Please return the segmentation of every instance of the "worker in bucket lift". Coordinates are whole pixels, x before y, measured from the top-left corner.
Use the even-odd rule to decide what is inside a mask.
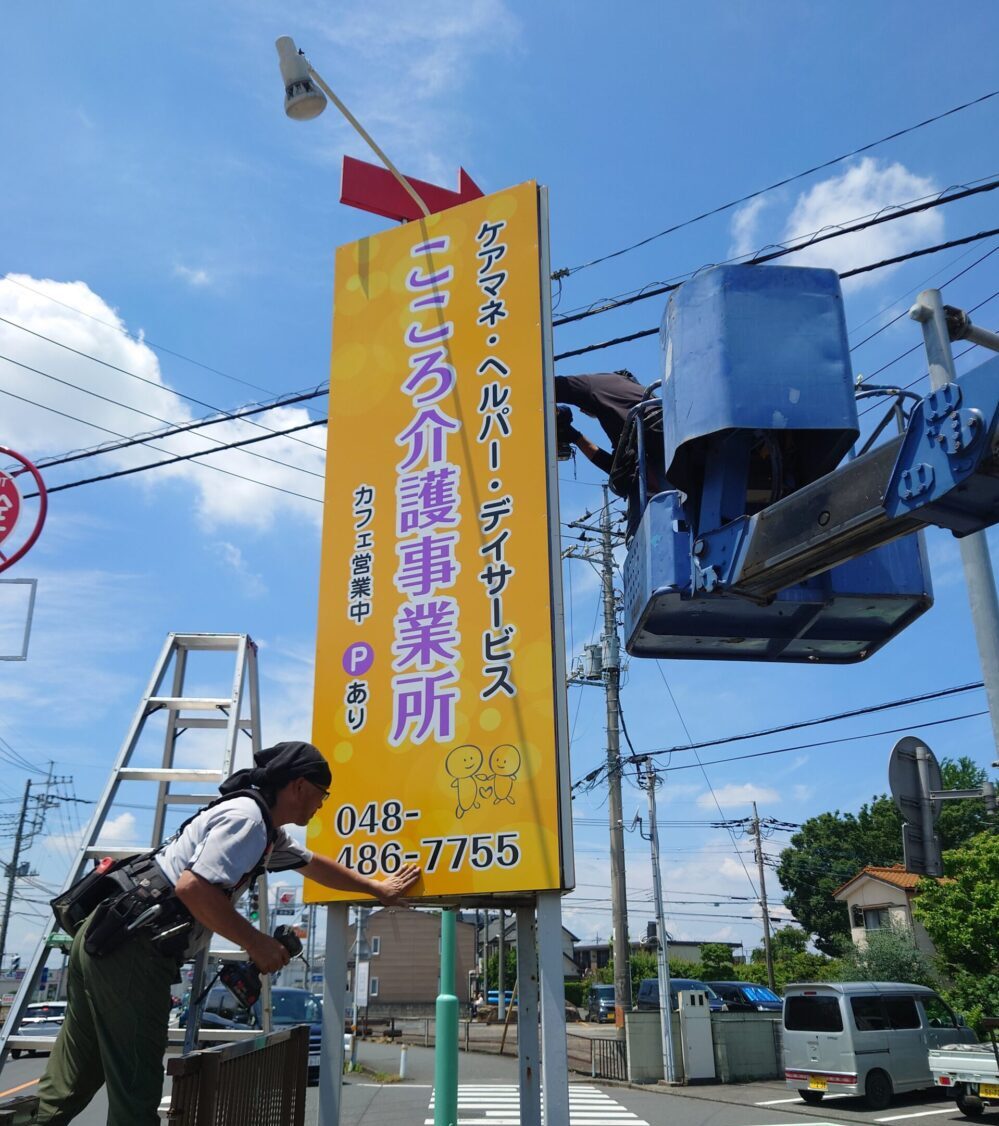
[[[219,787],[223,796],[194,815],[159,849],[87,875],[53,904],[61,925],[76,926],[68,968],[68,1010],[40,1085],[37,1123],[61,1126],[80,1114],[105,1082],[108,1089],[108,1126],[158,1126],[172,984],[180,980],[179,966],[207,944],[213,932],[241,946],[261,973],[272,973],[288,963],[290,953],[280,942],[258,930],[233,907],[244,888],[264,870],[295,870],[328,888],[371,895],[390,906],[413,889],[421,869],[409,864],[382,881],[373,880],[296,843],[281,826],[308,824],[328,797],[332,778],[329,767],[314,745],[288,741],[256,753],[254,767],[236,772]]]
[[[610,452],[599,447],[573,426],[571,411],[559,411],[559,435],[572,443],[598,468],[609,474],[618,443],[624,431],[630,410],[645,398],[646,390],[629,371],[623,369],[615,372],[564,376],[558,375],[554,377],[556,403],[576,407],[583,413],[596,419],[610,442]]]

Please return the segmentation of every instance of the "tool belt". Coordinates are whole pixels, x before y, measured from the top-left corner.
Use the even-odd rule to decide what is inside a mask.
[[[108,955],[130,938],[140,935],[147,937],[159,954],[177,958],[184,950],[195,921],[149,853],[112,863],[103,863],[51,902],[57,921],[69,933],[75,935],[88,917],[92,916],[84,944],[87,953],[98,958]]]

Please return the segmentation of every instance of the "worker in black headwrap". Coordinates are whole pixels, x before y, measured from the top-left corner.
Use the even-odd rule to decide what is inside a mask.
[[[418,881],[421,869],[409,864],[382,881],[370,879],[296,843],[281,826],[308,824],[328,797],[333,775],[316,747],[300,742],[279,744],[256,753],[254,767],[236,772],[220,786],[222,796],[189,819],[170,840],[153,852],[134,857],[108,876],[108,894],[75,932],[68,968],[68,1010],[40,1086],[37,1123],[61,1126],[79,1114],[105,1082],[108,1089],[108,1126],[158,1126],[172,982],[180,981],[179,966],[207,944],[213,931],[242,947],[261,973],[275,972],[290,960],[286,947],[241,916],[233,905],[246,886],[262,872],[294,869],[326,887],[375,896],[384,905],[396,904]]]
[[[583,413],[596,419],[610,442],[610,452],[599,447],[570,424],[566,435],[591,462],[606,473],[610,473],[615,450],[622,435],[631,409],[644,399],[646,390],[629,371],[623,369],[615,372],[565,376],[558,375],[554,377],[556,403],[578,408]]]

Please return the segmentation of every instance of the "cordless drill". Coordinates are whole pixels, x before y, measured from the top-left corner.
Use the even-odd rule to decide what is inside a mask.
[[[249,961],[226,964],[219,972],[219,978],[244,1008],[250,1009],[258,999],[262,988],[260,974],[253,962]],[[293,959],[302,953],[302,943],[292,927],[287,925],[278,925],[272,936],[285,947]]]

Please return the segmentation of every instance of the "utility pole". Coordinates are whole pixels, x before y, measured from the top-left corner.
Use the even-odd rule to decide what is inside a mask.
[[[569,548],[562,554],[566,557],[586,559],[599,564],[602,588],[603,614],[601,669],[569,678],[576,683],[603,683],[606,703],[606,766],[607,774],[611,872],[612,942],[614,960],[615,1022],[618,1028],[623,1028],[625,1011],[630,1011],[632,1004],[623,826],[619,729],[620,651],[614,585],[614,539],[622,535],[612,527],[609,490],[605,485],[599,530],[587,523],[588,512],[581,521],[570,522],[570,527],[582,529],[581,539],[586,541],[588,532],[599,534],[600,549],[591,551]]]
[[[982,531],[960,538],[959,542],[968,596],[992,725],[994,749],[999,754],[999,601],[986,534]],[[921,324],[927,356],[931,389],[936,390],[957,380],[951,342],[951,323],[955,325],[955,339],[971,339],[994,350],[999,342],[995,335],[972,327],[966,315],[946,310],[939,290],[932,289],[920,292],[908,315]]]
[[[498,990],[497,1013],[497,1020],[504,1021],[506,1014],[505,985],[505,911],[500,908],[499,913],[498,955],[497,978]]]
[[[607,765],[611,876],[615,1002],[615,1022],[618,1028],[624,1028],[624,1014],[632,1008],[630,958],[628,932],[619,732],[620,653],[614,587],[614,564],[609,489],[603,486],[604,503],[600,520],[602,553],[601,570],[603,593],[604,643],[603,666],[606,700]]]
[[[659,1006],[664,1075],[665,1082],[670,1085],[676,1082],[674,1063],[672,1027],[672,1010],[668,953],[669,936],[666,929],[661,875],[655,791],[659,782],[652,760],[647,757],[638,764],[645,767],[640,777],[640,784],[646,789],[649,809],[649,831],[648,838],[650,842],[656,922],[657,960],[660,1002]]]
[[[763,925],[764,948],[768,983],[770,989],[775,991],[775,982],[771,944],[770,922],[768,907],[763,859],[762,841],[760,825],[756,802],[752,803],[753,813],[753,833],[755,841],[755,857],[757,862]]]
[[[30,778],[26,783],[16,828],[13,854],[7,868],[7,886],[2,918],[0,922],[0,965],[5,953],[16,880],[19,875],[28,875],[27,871],[21,871],[20,858],[23,850],[29,846],[42,827],[45,811],[60,800],[49,796],[49,788],[54,784],[69,784],[72,780],[68,778],[53,779],[50,765],[48,777],[42,785],[45,792],[32,798],[32,783]],[[29,817],[32,802],[34,802],[34,810]]]

